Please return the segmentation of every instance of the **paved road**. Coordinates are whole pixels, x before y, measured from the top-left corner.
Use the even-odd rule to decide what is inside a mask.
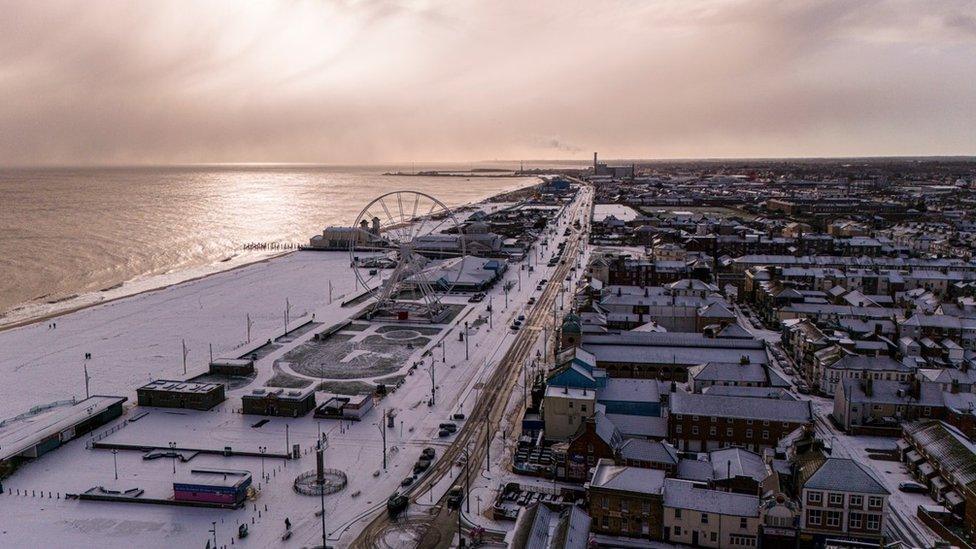
[[[568,261],[556,267],[550,279],[511,346],[493,370],[484,386],[472,411],[453,441],[444,451],[429,474],[405,492],[411,499],[426,493],[452,472],[455,463],[461,461],[467,449],[471,464],[480,464],[485,461],[490,442],[506,410],[511,394],[521,377],[523,365],[530,359],[541,328],[554,322],[552,312],[564,282],[576,260]],[[366,548],[381,547],[390,532],[407,527],[423,534],[419,547],[450,547],[457,528],[458,516],[446,508],[443,496],[430,514],[409,516],[405,524],[393,523],[385,512],[379,512],[351,546]],[[574,229],[568,238],[563,257],[574,259],[585,245],[584,231]],[[565,224],[570,227],[591,192],[588,187],[584,187],[570,211],[564,215]],[[465,475],[458,475],[451,485],[461,485]],[[471,471],[471,475],[476,475],[480,471]]]

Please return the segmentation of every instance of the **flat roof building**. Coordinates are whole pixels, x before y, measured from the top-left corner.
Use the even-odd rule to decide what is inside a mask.
[[[316,407],[314,386],[304,389],[267,389],[263,388],[255,389],[250,394],[242,395],[242,410],[244,414],[290,417],[298,417],[303,416]]]
[[[203,383],[187,381],[157,380],[137,389],[138,405],[144,406],[204,410],[208,410],[225,400],[225,386],[220,383]]]

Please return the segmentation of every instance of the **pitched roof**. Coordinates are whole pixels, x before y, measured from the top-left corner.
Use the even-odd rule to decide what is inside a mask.
[[[848,492],[870,494],[888,495],[889,493],[875,476],[864,466],[856,461],[845,458],[838,458],[830,457],[807,479],[802,488],[807,489]]]
[[[678,457],[677,450],[671,445],[658,441],[654,441],[643,439],[631,438],[624,441],[619,450],[622,458],[624,459],[677,465],[678,461]]]
[[[664,507],[686,509],[729,516],[750,517],[757,517],[759,513],[759,498],[756,496],[708,489],[700,487],[692,482],[673,478],[665,480],[664,497]]]
[[[612,460],[600,459],[595,467],[590,483],[590,488],[597,488],[647,494],[662,494],[664,489],[665,475],[664,471],[652,469],[614,465]]]
[[[801,423],[807,423],[813,420],[809,401],[793,401],[732,396],[679,393],[672,394],[670,403],[671,413],[679,414],[766,420]]]

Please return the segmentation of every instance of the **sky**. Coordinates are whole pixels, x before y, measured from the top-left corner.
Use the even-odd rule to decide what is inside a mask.
[[[600,0],[354,0],[204,1],[0,0],[0,165],[165,164],[239,162],[377,163],[538,159],[587,159],[597,150],[606,158],[649,158],[976,155],[976,0],[826,0],[822,1]]]

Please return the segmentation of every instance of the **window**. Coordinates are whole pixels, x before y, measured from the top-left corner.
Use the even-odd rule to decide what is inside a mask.
[[[748,519],[744,517],[743,517],[741,518],[740,519],[740,529],[747,529],[748,527]]]
[[[698,426],[693,426],[692,429],[692,433],[693,435],[697,435],[699,434],[699,430]]]
[[[727,428],[726,431],[726,437],[732,437],[733,435],[733,429],[731,428]]]
[[[733,534],[729,536],[730,544],[735,546],[746,547],[756,547],[756,538],[752,536],[738,535]]]
[[[817,492],[812,491],[808,493],[808,500],[810,503],[819,504],[822,502],[822,492]]]
[[[931,414],[931,407],[926,406],[926,407],[923,408],[923,414],[926,416],[930,416]]]
[[[712,426],[709,430],[709,435],[713,436],[716,435],[716,427]]]
[[[861,529],[863,526],[863,513],[852,512],[849,516],[849,528],[854,529]]]
[[[753,424],[753,420],[751,419],[747,419],[746,422],[747,425],[751,425]]]
[[[882,497],[876,496],[870,496],[868,502],[869,508],[876,509],[880,509],[883,505],[883,501]]]
[[[762,433],[762,439],[764,440],[768,440],[769,438],[769,433],[767,430],[763,430]]]
[[[682,415],[680,414],[675,414],[675,418],[676,420],[680,420],[682,419]]]
[[[859,509],[863,508],[863,496],[859,495],[851,495],[849,498],[849,505],[851,508],[855,508]]]
[[[837,527],[840,525],[841,515],[840,511],[828,511],[826,514],[826,525],[830,527]]]
[[[593,445],[592,444],[588,444],[587,447],[587,452],[589,453],[593,453],[594,449]]]
[[[782,422],[782,426],[785,428],[789,428],[789,422]]]
[[[880,530],[880,520],[881,516],[874,514],[869,514],[866,521],[868,530],[876,531]]]
[[[642,504],[642,512],[647,515],[650,511],[650,503],[647,501],[643,501]]]
[[[627,500],[621,499],[620,502],[620,511],[625,513],[629,511],[629,505]]]
[[[752,438],[753,436],[753,430],[751,429],[747,429],[746,432],[746,438]]]
[[[676,434],[681,434],[682,432],[682,426],[680,425],[676,425],[675,430]]]
[[[603,496],[601,504],[602,509],[607,510],[609,507],[609,498]]]
[[[763,420],[762,423],[763,426],[769,426],[770,424],[769,420]]]
[[[674,526],[674,535],[677,536],[681,536],[682,531],[680,526]]]
[[[570,401],[568,404],[568,407],[571,409],[575,408],[574,407],[574,402]]]
[[[708,524],[709,520],[709,514],[707,513],[701,513],[701,524]]]
[[[587,411],[587,406],[584,404],[582,404],[580,408],[582,413]]]
[[[843,505],[843,494],[835,493],[830,493],[828,496],[828,501],[831,506],[839,505]]]
[[[809,525],[817,526],[821,525],[822,521],[822,510],[812,509],[808,511],[808,521],[807,521]]]
[[[710,538],[712,542],[717,542],[718,540],[717,532],[713,531],[712,531],[710,535]]]
[[[699,416],[697,415],[693,415],[692,418],[693,421],[699,421]]]
[[[608,516],[604,515],[601,519],[601,523],[603,528],[609,528],[609,523]]]

